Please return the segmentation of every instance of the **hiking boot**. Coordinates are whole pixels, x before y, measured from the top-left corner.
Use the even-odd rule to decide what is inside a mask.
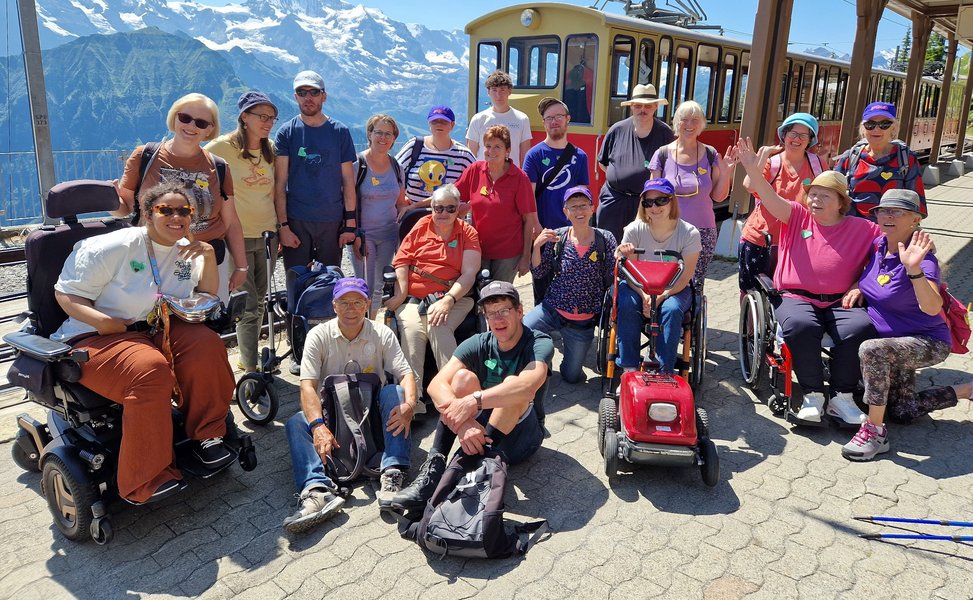
[[[380,489],[376,494],[381,509],[388,508],[393,497],[402,490],[404,479],[404,473],[399,468],[391,467],[382,472],[380,478]]]
[[[336,495],[326,488],[316,487],[305,490],[299,495],[299,508],[294,514],[284,519],[283,524],[286,531],[290,533],[298,533],[306,531],[328,520],[340,511],[344,503],[344,499]]]
[[[222,467],[226,465],[234,459],[234,455],[225,447],[222,437],[215,437],[193,442],[193,455],[205,466],[210,469],[214,469]]]
[[[824,393],[818,392],[805,393],[802,405],[795,417],[799,420],[813,422],[820,422],[822,415],[822,409],[825,403]]]
[[[852,394],[847,392],[838,392],[829,402],[827,408],[827,414],[833,417],[837,418],[850,425],[859,425],[865,422],[866,416],[859,408],[855,402]]]
[[[446,460],[444,456],[436,451],[432,451],[427,460],[420,468],[414,481],[391,498],[388,503],[389,507],[405,511],[414,511],[423,510],[426,504],[433,494],[446,468]]]
[[[887,429],[883,425],[880,429],[869,421],[865,421],[851,441],[842,447],[842,457],[852,461],[868,461],[872,459],[878,454],[888,452],[890,448],[887,435]]]

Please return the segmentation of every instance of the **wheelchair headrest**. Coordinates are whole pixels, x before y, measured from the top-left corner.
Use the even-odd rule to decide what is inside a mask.
[[[47,216],[53,218],[73,217],[81,214],[111,211],[119,209],[119,196],[116,187],[109,181],[83,180],[74,180],[60,183],[52,187],[48,193],[45,204]]]

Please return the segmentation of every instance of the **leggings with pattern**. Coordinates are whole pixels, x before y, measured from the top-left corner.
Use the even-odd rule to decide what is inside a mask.
[[[924,336],[901,337],[872,339],[864,341],[859,348],[859,355],[865,387],[864,399],[867,404],[879,406],[887,405],[890,418],[895,421],[907,422],[933,411],[957,405],[957,395],[951,386],[929,388],[920,392],[916,392],[916,369],[937,364],[946,359],[950,353],[950,343]]]
[[[718,233],[716,228],[699,228],[701,248],[693,278],[697,290],[702,290],[707,270],[712,259],[717,242]]]

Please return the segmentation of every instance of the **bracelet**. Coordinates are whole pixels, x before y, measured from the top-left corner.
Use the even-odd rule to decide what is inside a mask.
[[[914,275],[907,273],[907,277],[912,280],[916,280],[924,278],[925,276],[924,272],[920,272],[919,274]]]
[[[455,304],[457,300],[456,297],[451,294],[451,292],[447,291],[444,296],[445,297],[449,297],[454,303]]]
[[[242,266],[244,267],[239,267],[235,268],[235,271],[238,272],[248,272],[249,268],[248,266]]]
[[[280,229],[284,227],[289,227],[289,225],[288,221],[283,221],[279,223],[278,224],[278,229]]]
[[[309,422],[307,428],[309,433],[313,434],[313,430],[317,427],[325,424],[323,418],[318,418]]]

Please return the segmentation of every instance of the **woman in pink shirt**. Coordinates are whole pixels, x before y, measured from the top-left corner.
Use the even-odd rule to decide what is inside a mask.
[[[797,416],[800,420],[820,422],[825,404],[823,364],[820,359],[820,350],[823,337],[826,332],[835,343],[831,368],[831,385],[834,395],[828,403],[827,413],[850,424],[859,425],[864,418],[852,396],[860,378],[859,347],[864,340],[877,336],[875,330],[861,303],[857,282],[872,252],[874,240],[882,233],[871,221],[846,217],[851,205],[845,176],[833,171],[822,172],[806,188],[806,206],[782,199],[762,176],[763,164],[776,150],[775,146],[762,147],[755,153],[749,139],[737,143],[738,159],[749,175],[753,191],[759,194],[766,210],[782,223],[774,282],[781,295],[772,300],[784,338],[793,357],[794,370],[804,392],[804,400]]]

